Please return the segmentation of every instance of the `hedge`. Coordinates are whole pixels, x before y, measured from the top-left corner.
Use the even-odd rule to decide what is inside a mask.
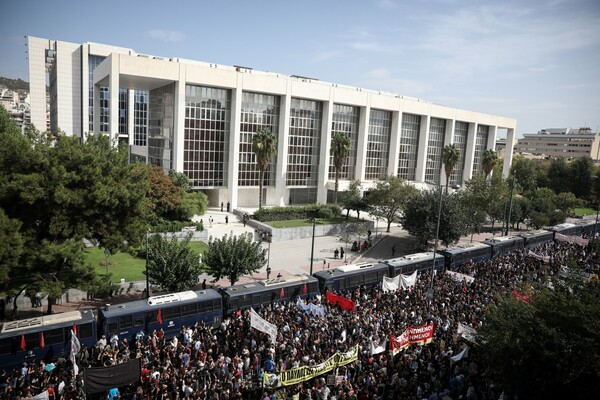
[[[190,221],[168,221],[170,222],[159,223],[151,227],[152,232],[180,232],[184,227],[195,226],[198,231],[203,231],[203,224]]]
[[[277,207],[269,208],[264,208],[256,211],[253,216],[253,219],[263,222],[276,221],[281,221],[301,219],[323,218],[324,215],[328,216],[337,217],[341,215],[342,210],[339,206],[334,204],[330,205],[315,204],[313,205]]]

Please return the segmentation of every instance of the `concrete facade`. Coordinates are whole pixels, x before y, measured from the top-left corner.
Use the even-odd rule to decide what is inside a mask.
[[[154,57],[137,53],[129,49],[91,43],[77,44],[30,37],[28,41],[32,103],[32,121],[39,127],[46,120],[41,105],[45,92],[45,73],[49,73],[52,127],[80,137],[90,132],[103,132],[115,140],[129,143],[132,158],[185,173],[195,189],[205,191],[212,206],[229,202],[232,207],[256,206],[258,199],[258,176],[253,166],[256,162],[251,149],[252,137],[260,128],[269,128],[278,139],[278,150],[265,177],[263,198],[266,205],[278,205],[327,202],[334,188],[330,144],[333,133],[344,132],[352,139],[352,154],[340,176],[340,191],[345,190],[353,179],[361,181],[362,190],[368,190],[387,174],[415,182],[445,182],[441,160],[442,146],[460,140],[464,146],[459,173],[453,173],[451,184],[461,185],[479,169],[479,155],[487,149],[493,149],[499,129],[506,130],[508,148],[512,150],[516,125],[514,119],[438,105],[419,99],[325,82],[313,78],[258,71],[245,67],[227,66],[175,58]],[[512,151],[505,153],[503,175],[507,176],[512,160]],[[134,92],[147,94],[147,101],[132,101]]]
[[[542,130],[535,134],[525,134],[523,138],[519,139],[515,146],[514,150],[520,153],[529,153],[533,155],[542,155],[554,158],[563,157],[567,159],[585,157],[589,157],[596,161],[600,161],[600,133],[593,133],[590,128],[583,128],[577,129],[565,128],[563,129],[548,129]]]

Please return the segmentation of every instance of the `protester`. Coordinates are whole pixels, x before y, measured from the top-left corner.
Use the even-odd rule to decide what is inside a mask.
[[[277,327],[276,342],[272,342],[269,335],[252,328],[249,310],[230,315],[217,327],[200,322],[182,329],[178,338],[166,338],[162,330],[139,335],[132,345],[113,337],[110,342],[103,336],[90,351],[82,349],[77,362],[94,367],[117,365],[134,358],[142,358],[142,378],[140,382],[113,390],[107,396],[136,399],[322,399],[352,400],[365,399],[498,399],[502,392],[499,384],[493,380],[476,352],[471,350],[466,358],[459,358],[466,343],[457,333],[459,323],[474,329],[481,325],[486,309],[523,282],[543,284],[563,270],[570,258],[575,258],[587,272],[599,272],[600,255],[576,244],[557,242],[534,248],[534,255],[550,257],[550,262],[531,256],[527,250],[521,250],[480,263],[461,266],[455,271],[473,278],[472,284],[445,273],[436,273],[433,283],[435,295],[431,301],[427,297],[431,276],[430,272],[421,273],[413,287],[385,293],[380,287],[358,289],[336,293],[354,303],[354,312],[329,304],[321,295],[309,300],[317,308],[325,311],[322,317],[307,313],[296,303],[276,304],[256,310],[259,316]],[[41,364],[25,364],[21,370],[0,374],[0,397],[10,399],[26,398],[48,390],[57,400],[82,398],[72,379],[70,362],[62,358],[52,370]],[[266,387],[264,383],[284,370],[320,364],[338,352],[347,352],[359,345],[359,359],[333,371],[298,384],[282,387]],[[385,341],[392,335],[399,336],[409,327],[420,327],[430,323],[436,324],[432,342],[424,346],[412,345],[392,356]],[[336,375],[330,382],[328,375]]]

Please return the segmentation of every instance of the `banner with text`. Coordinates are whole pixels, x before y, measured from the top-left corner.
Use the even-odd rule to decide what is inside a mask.
[[[280,374],[265,374],[263,381],[264,386],[267,387],[274,384],[278,385],[287,386],[297,384],[308,380],[331,371],[336,368],[349,364],[357,360],[359,352],[359,348],[357,344],[355,347],[346,352],[337,352],[331,357],[324,362],[320,364],[312,366],[305,366],[281,371]]]
[[[296,304],[304,311],[311,316],[324,318],[326,313],[326,309],[322,306],[318,306],[312,303],[304,304],[304,303],[299,297]]]
[[[529,249],[528,256],[541,260],[545,263],[549,263],[550,261],[550,256],[545,256],[539,255],[530,250]]]
[[[413,274],[409,275],[399,275],[393,278],[383,277],[382,285],[382,289],[384,292],[395,291],[401,288],[405,290],[415,285],[417,281],[417,270]]]
[[[271,337],[272,342],[275,343],[277,334],[277,327],[273,324],[270,323],[258,315],[255,310],[251,307],[251,327],[256,329],[267,334]]]
[[[565,241],[570,243],[574,243],[583,246],[587,246],[589,242],[589,240],[578,236],[569,236],[558,233],[555,233],[555,240],[561,241]]]
[[[433,323],[420,327],[410,327],[401,335],[397,337],[391,334],[389,339],[390,345],[389,351],[393,356],[407,347],[412,344],[417,344],[424,345],[430,343],[432,340],[434,332],[434,324]]]

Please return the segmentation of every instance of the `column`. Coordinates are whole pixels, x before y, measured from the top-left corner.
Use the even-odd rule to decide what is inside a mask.
[[[428,152],[428,144],[430,125],[430,121],[431,117],[429,114],[425,116],[421,116],[421,120],[419,138],[419,142],[417,152],[417,160],[415,174],[415,182],[423,182],[425,179],[425,174]]]
[[[240,128],[241,117],[242,97],[243,74],[238,72],[236,88],[232,89],[230,134],[229,153],[228,184],[228,196],[227,201],[231,202],[231,209],[237,208],[237,204],[239,185],[238,187],[239,164]]]
[[[466,151],[464,167],[463,174],[463,183],[471,178],[473,168],[475,147],[476,142],[477,122],[469,122]]]
[[[291,81],[288,79],[286,94],[280,97],[279,131],[277,136],[278,140],[278,149],[276,171],[276,190],[277,204],[283,207],[286,203],[286,185],[287,165],[288,149],[291,100]]]
[[[362,182],[365,180],[366,152],[368,144],[368,136],[370,113],[371,108],[370,105],[371,95],[368,93],[367,100],[367,105],[364,107],[360,107],[358,136],[357,141],[355,174],[354,178]]]
[[[393,176],[397,176],[399,163],[398,156],[399,158],[399,144],[401,135],[402,117],[402,111],[393,111],[392,114],[391,135],[390,138],[390,147],[388,167],[388,175]]]
[[[173,155],[173,169],[178,172],[183,172],[184,162],[185,125],[185,110],[186,104],[185,100],[186,90],[186,69],[185,64],[179,62],[179,79],[175,82],[174,117],[174,132]]]
[[[510,170],[512,161],[514,144],[515,140],[515,131],[516,127],[514,128],[507,128],[506,147],[504,157],[503,170],[502,174],[503,178],[508,178]]]
[[[114,146],[118,145],[118,127],[119,105],[119,68],[120,56],[117,54],[112,54],[110,60],[110,74],[108,78],[109,94],[110,99],[109,104],[109,139]]]

